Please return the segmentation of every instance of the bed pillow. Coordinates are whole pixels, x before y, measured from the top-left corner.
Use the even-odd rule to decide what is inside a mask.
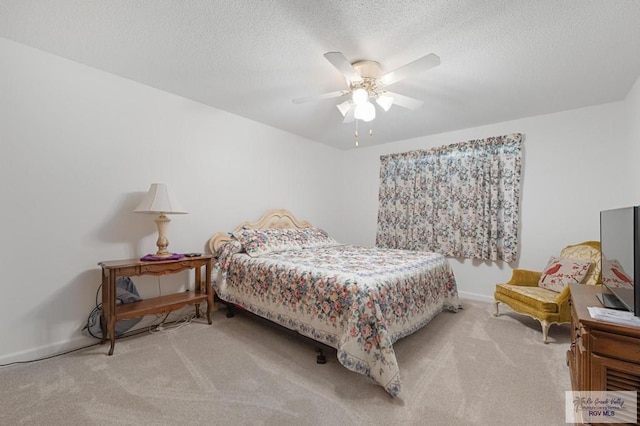
[[[240,242],[236,240],[229,240],[221,245],[218,249],[216,255],[218,262],[223,269],[227,268],[232,255],[243,251],[243,248]]]
[[[592,265],[592,262],[584,260],[579,260],[561,257],[551,257],[540,278],[537,286],[556,292],[560,292],[570,283],[580,283],[584,280]]]
[[[327,232],[320,228],[303,228],[299,229],[291,229],[299,236],[298,239],[304,248],[311,248],[328,247],[340,245],[336,240],[329,236]]]
[[[302,244],[294,238],[292,234],[286,231],[286,229],[269,228],[267,229],[244,229],[233,233],[233,235],[242,245],[246,253],[250,256],[255,257],[273,252],[303,248]]]
[[[233,235],[242,245],[246,253],[250,256],[254,257],[274,252],[289,250],[296,250],[339,245],[339,243],[332,238],[323,230],[319,228],[270,228],[266,229],[244,229],[233,233]]]

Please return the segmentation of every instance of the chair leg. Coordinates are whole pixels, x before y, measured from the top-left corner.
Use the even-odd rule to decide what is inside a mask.
[[[494,311],[493,315],[494,317],[498,317],[499,315],[499,303],[501,303],[497,300],[495,300],[494,303]]]
[[[542,325],[543,343],[545,343],[546,345],[547,341],[548,331],[550,327],[550,322],[549,324],[546,320],[544,321],[540,321],[541,325]]]

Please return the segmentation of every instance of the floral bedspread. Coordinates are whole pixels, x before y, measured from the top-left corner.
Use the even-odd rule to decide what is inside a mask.
[[[339,362],[348,369],[372,378],[394,397],[401,391],[401,382],[393,342],[418,330],[444,309],[456,312],[460,308],[454,273],[445,257],[435,253],[342,245],[338,246],[284,251],[252,257],[242,252],[241,246],[236,241],[224,245],[214,269],[213,284],[219,298],[242,306],[254,313],[337,349]]]

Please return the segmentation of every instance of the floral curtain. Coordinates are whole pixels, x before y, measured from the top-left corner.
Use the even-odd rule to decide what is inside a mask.
[[[445,256],[476,259],[513,261],[517,259],[520,194],[522,134],[512,134],[502,136],[464,142],[427,150],[381,156],[378,222],[376,244],[382,247],[439,252]]]

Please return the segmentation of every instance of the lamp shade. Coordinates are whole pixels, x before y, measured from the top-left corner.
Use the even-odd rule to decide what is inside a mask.
[[[134,211],[137,213],[154,213],[177,214],[184,214],[189,213],[182,208],[182,207],[179,203],[169,192],[166,185],[161,183],[153,183],[144,198]]]
[[[344,118],[347,114],[351,108],[352,104],[352,102],[351,100],[347,100],[337,105],[337,107]]]

